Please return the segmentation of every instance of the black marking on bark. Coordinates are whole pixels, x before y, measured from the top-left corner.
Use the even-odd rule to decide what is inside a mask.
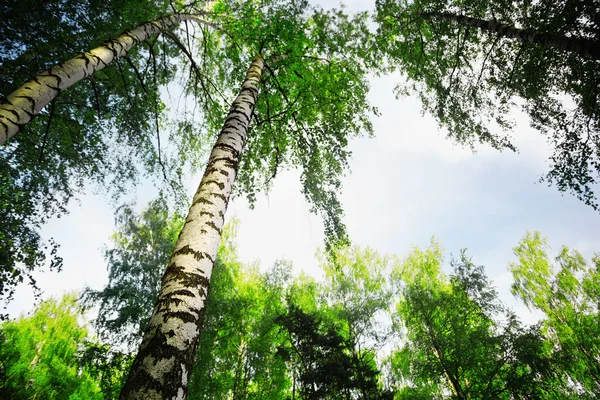
[[[242,124],[247,124],[250,120],[248,116],[247,116],[245,112],[245,108],[243,111],[236,110],[232,110],[231,114],[230,115],[227,119],[228,120],[237,120]],[[244,116],[244,119],[241,119],[240,116]]]
[[[221,218],[222,220],[224,217],[224,212],[221,210],[219,210],[219,215]]]
[[[81,53],[74,58],[78,59],[82,59],[83,60],[85,64],[84,69],[84,77],[86,77],[90,75],[88,72],[90,62],[89,58],[84,54],[86,53]]]
[[[233,156],[237,158],[239,155],[239,151],[234,147],[228,144],[224,143],[218,143],[216,144],[215,144],[214,148],[220,148],[229,151],[233,154]]]
[[[233,159],[229,157],[216,157],[209,159],[207,166],[211,167],[215,164],[221,161],[224,162],[225,166],[227,167],[236,168],[237,166],[237,160]]]
[[[220,190],[223,190],[225,186],[225,184],[217,181],[218,180],[208,180],[204,182],[204,185],[214,184],[218,186]]]
[[[141,392],[152,390],[156,391],[163,398],[176,398],[180,388],[184,388],[184,398],[187,394],[187,387],[181,386],[182,378],[182,370],[181,365],[184,364],[187,371],[191,371],[196,353],[185,350],[179,350],[175,346],[168,344],[167,339],[173,337],[171,332],[164,334],[158,329],[153,331],[153,336],[143,343],[131,369],[132,373],[128,378],[127,383],[123,389],[121,394],[121,398],[129,398],[136,394],[137,390]],[[166,359],[175,359],[170,370],[165,372],[159,379],[154,378],[147,370],[147,364],[155,365],[160,361]],[[195,335],[192,339],[189,347],[196,349],[199,335]],[[200,325],[205,312],[201,312],[197,324]],[[143,361],[151,357],[147,362]]]
[[[214,197],[220,198],[222,201],[227,202],[227,198],[224,194],[220,193],[215,193],[211,192],[210,195]]]
[[[20,118],[20,114],[19,116],[18,112],[13,109],[9,109],[11,110],[6,110],[15,116],[17,120],[18,121]],[[14,122],[7,117],[5,117],[6,119],[14,124],[18,123],[15,121]]]
[[[166,282],[175,280],[179,282],[182,286],[190,288],[205,287],[205,281],[208,282],[208,280],[201,274],[194,272],[185,272],[184,267],[176,265],[175,263],[171,263],[168,267],[163,278],[163,282]],[[213,258],[207,255],[209,260],[214,263]]]
[[[212,218],[215,216],[212,213],[204,210],[200,211],[200,216],[201,216],[205,215],[210,217]]]
[[[111,41],[110,41],[106,43],[105,47],[113,54],[113,58],[118,58],[118,53],[114,46],[114,43]]]
[[[109,65],[103,60],[103,59],[96,55],[92,54],[91,56],[95,59],[96,59],[98,63],[96,69],[98,69],[100,65],[101,62],[105,67]]]
[[[220,236],[222,234],[222,230],[218,228],[216,224],[212,221],[208,221],[205,225],[210,227],[212,228],[219,233]]]
[[[205,171],[205,175],[207,176],[213,173],[220,172],[220,170],[216,168],[212,167],[207,167],[207,169]]]
[[[163,313],[163,322],[166,323],[169,319],[176,318],[188,323],[197,323],[198,316],[193,313],[184,311],[168,311]]]
[[[62,63],[57,66],[50,69],[49,72],[48,76],[56,79],[56,87],[60,88],[57,90],[61,91],[60,87],[62,82],[62,78],[59,75],[59,74],[53,72],[53,69],[56,68],[60,68],[61,71],[62,69]],[[46,85],[51,88],[53,88],[49,85]]]
[[[173,254],[173,256],[182,255],[192,254],[194,258],[198,261],[200,261],[204,259],[208,259],[212,262],[214,262],[211,256],[204,252],[198,251],[193,249],[188,245],[186,245],[180,249],[176,250]]]
[[[172,292],[165,296],[171,297],[174,296],[182,296],[193,297],[195,296],[194,293],[187,289],[180,289]]]
[[[33,98],[29,96],[22,95],[20,96],[16,96],[16,98],[22,98],[30,102],[31,111],[32,110],[34,110],[35,104],[36,104],[34,99]]]
[[[195,206],[195,205],[200,203],[214,206],[215,204],[211,201],[202,196],[201,196],[193,202],[191,207]]]

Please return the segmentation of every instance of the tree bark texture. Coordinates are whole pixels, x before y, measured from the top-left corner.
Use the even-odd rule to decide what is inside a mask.
[[[600,42],[596,40],[592,40],[583,38],[567,37],[563,35],[556,35],[536,32],[528,29],[519,29],[512,26],[493,21],[484,20],[451,13],[427,13],[422,15],[425,18],[437,18],[455,22],[461,24],[470,26],[498,34],[502,36],[527,42],[537,43],[560,50],[573,52],[583,56],[595,59],[600,61]]]
[[[199,336],[204,315],[210,279],[221,236],[225,214],[237,171],[239,159],[246,136],[247,130],[258,96],[264,61],[259,55],[253,59],[239,94],[232,104],[228,115],[211,153],[204,175],[192,202],[189,212],[162,280],[160,292],[148,327],[120,398],[146,400],[183,399],[187,396],[189,379],[197,349]]]
[[[0,146],[20,131],[23,126],[29,122],[52,100],[61,92],[81,80],[104,68],[117,58],[125,55],[135,44],[146,40],[153,35],[167,30],[173,27],[178,23],[187,20],[203,21],[196,14],[173,14],[161,19],[144,23],[130,30],[126,31],[116,38],[105,42],[101,45],[89,51],[82,53],[43,72],[31,80],[25,83],[7,97],[0,105]]]

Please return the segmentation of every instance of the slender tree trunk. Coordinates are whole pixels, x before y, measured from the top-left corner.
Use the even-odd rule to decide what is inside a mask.
[[[232,104],[228,115],[210,156],[203,178],[193,199],[191,207],[162,280],[162,286],[147,330],[120,397],[122,399],[158,400],[169,399],[183,399],[187,396],[189,379],[197,349],[200,331],[204,316],[209,283],[220,240],[226,210],[237,171],[239,158],[246,136],[247,129],[259,94],[259,86],[265,61],[258,55],[253,59],[239,94]]]
[[[519,29],[512,26],[493,21],[484,20],[451,13],[436,13],[421,14],[425,18],[434,18],[443,19],[461,24],[478,28],[486,31],[493,32],[508,38],[517,39],[526,42],[538,43],[550,47],[561,50],[572,52],[598,60],[600,60],[600,41],[581,38],[567,37],[563,35],[556,35],[536,32],[528,29]]]
[[[0,146],[20,131],[23,125],[29,122],[52,100],[63,90],[68,88],[77,82],[104,68],[117,58],[125,55],[135,44],[146,40],[153,35],[170,29],[180,22],[187,20],[203,21],[197,14],[174,14],[154,21],[143,23],[130,30],[126,31],[116,38],[105,42],[100,46],[80,54],[45,71],[21,86],[0,103]]]

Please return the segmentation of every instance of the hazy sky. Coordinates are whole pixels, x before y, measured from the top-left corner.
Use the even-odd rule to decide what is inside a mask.
[[[446,250],[446,260],[466,247],[476,264],[484,265],[489,277],[494,280],[504,301],[510,304],[525,318],[529,318],[523,306],[517,303],[509,293],[511,278],[507,270],[508,262],[513,261],[512,249],[527,230],[538,230],[548,237],[556,255],[561,244],[578,249],[589,259],[594,252],[600,251],[599,215],[569,195],[561,195],[556,189],[537,182],[547,169],[548,146],[543,136],[529,128],[526,116],[515,111],[516,127],[512,135],[520,153],[500,153],[487,147],[479,148],[477,154],[453,145],[429,115],[422,116],[419,102],[413,98],[395,99],[392,89],[402,78],[398,75],[372,79],[371,101],[383,115],[373,119],[376,138],[353,140],[350,145],[353,155],[350,165],[352,172],[346,176],[341,197],[346,214],[345,219],[351,240],[356,244],[371,247],[383,254],[407,255],[413,245],[427,246],[434,234]],[[296,170],[278,173],[272,193],[258,198],[255,210],[249,210],[244,200],[237,199],[230,203],[227,220],[234,216],[240,219],[238,242],[241,259],[248,261],[260,260],[265,270],[278,258],[293,260],[296,269],[319,273],[314,253],[322,245],[323,231],[320,219],[308,212],[309,208],[300,191],[299,174]],[[70,215],[48,223],[42,231],[45,238],[53,237],[62,245],[61,253],[64,257],[64,270],[60,273],[40,273],[36,275],[47,296],[56,296],[71,290],[80,290],[87,284],[99,290],[107,281],[107,272],[100,248],[109,241],[114,228],[113,212],[106,199],[89,191],[79,204],[73,202]],[[33,302],[29,287],[19,288],[15,301],[9,307],[12,317],[31,309]],[[137,192],[138,210],[154,198],[154,192],[147,186]],[[201,177],[200,173],[188,180],[187,187],[191,197]],[[345,2],[361,9],[370,9],[368,1]],[[338,5],[337,0],[323,5]]]

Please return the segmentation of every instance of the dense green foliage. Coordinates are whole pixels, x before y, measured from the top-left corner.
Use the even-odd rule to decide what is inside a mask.
[[[95,325],[101,338],[110,342],[124,343],[130,345],[138,343],[152,310],[156,294],[160,287],[161,279],[183,222],[181,217],[167,218],[169,209],[162,198],[151,203],[141,215],[136,215],[130,206],[124,206],[117,212],[118,229],[113,238],[112,248],[104,250],[104,255],[108,264],[109,282],[102,291],[85,290],[83,294],[84,304],[100,306],[99,315]]]
[[[262,273],[256,264],[245,265],[239,261],[235,246],[236,222],[226,227],[215,268],[195,367],[192,373],[189,399],[227,398],[293,399],[340,398],[388,399],[439,398],[452,393],[455,398],[593,398],[599,394],[594,361],[600,354],[598,324],[598,256],[588,265],[578,252],[563,248],[557,259],[561,271],[552,272],[545,242],[538,233],[525,236],[515,251],[519,261],[510,265],[515,278],[514,293],[528,305],[545,313],[545,318],[538,324],[526,327],[499,299],[482,266],[477,266],[463,253],[451,263],[454,272],[448,276],[443,271],[443,251],[435,242],[426,250],[415,249],[402,261],[395,257],[382,257],[370,249],[350,248],[337,251],[334,259],[321,258],[325,279],[320,282],[303,274],[293,277],[290,263],[280,262]],[[166,255],[173,239],[167,228],[180,222],[158,211],[155,201],[140,215],[128,211],[127,223],[119,225],[111,251],[128,264],[115,263],[109,256],[109,274],[116,272],[136,296],[124,297],[109,284],[95,300],[103,306],[95,323],[100,332],[110,332],[112,342],[140,341],[140,328],[158,291],[134,289],[145,282],[160,276],[165,264],[160,262],[154,270],[139,248],[164,246]],[[118,388],[127,360],[107,347],[87,345],[88,373],[112,369],[115,382],[102,384],[103,393]],[[120,308],[128,312],[127,324],[117,326]],[[126,237],[137,240],[134,247]],[[148,304],[145,310],[136,304]],[[132,231],[145,233],[132,236]]]
[[[600,102],[597,97],[600,84],[600,61],[538,43],[518,40],[439,17],[439,13],[463,15],[552,35],[557,40],[572,37],[600,41],[599,8],[596,1],[481,1],[425,0],[412,1],[398,0],[377,0],[378,44],[392,68],[396,68],[408,79],[399,89],[399,93],[416,93],[421,99],[424,109],[432,114],[448,132],[449,137],[462,144],[472,145],[477,142],[488,143],[497,148],[516,150],[509,135],[504,135],[498,128],[507,130],[513,126],[509,110],[520,105],[530,118],[532,126],[546,136],[553,152],[550,158],[550,169],[544,178],[557,186],[560,191],[570,191],[587,204],[598,209],[593,186],[600,177]]]
[[[438,398],[449,391],[458,399],[513,398],[555,398],[554,387],[548,387],[554,376],[549,348],[536,325],[525,329],[515,315],[504,308],[497,298],[497,294],[487,279],[482,267],[475,266],[465,254],[453,262],[454,273],[448,278],[441,272],[441,251],[435,244],[425,252],[415,251],[395,273],[396,278],[404,276],[401,294],[394,316],[396,330],[402,332],[408,343],[391,354],[390,361],[396,386],[401,388],[399,398]]]
[[[5,96],[35,74],[134,25],[171,11],[204,12],[206,21],[166,33],[134,48],[126,57],[59,95],[23,132],[0,149],[0,298],[11,298],[14,285],[27,279],[37,289],[30,272],[50,260],[50,269],[62,267],[56,242],[43,243],[37,230],[48,218],[65,213],[70,200],[91,181],[102,185],[118,196],[144,173],[157,174],[177,195],[184,167],[200,168],[209,144],[219,130],[243,74],[253,56],[261,53],[267,64],[234,189],[253,203],[259,190],[268,189],[280,168],[300,168],[304,196],[324,219],[327,253],[321,259],[325,280],[292,275],[290,263],[279,262],[267,271],[240,263],[234,246],[235,225],[226,229],[214,268],[196,364],[190,378],[190,398],[278,399],[505,398],[595,398],[600,396],[599,256],[589,263],[576,251],[562,248],[553,267],[540,234],[528,234],[515,250],[513,293],[529,307],[545,314],[539,325],[526,326],[502,304],[483,270],[462,253],[449,276],[442,272],[442,250],[435,244],[425,251],[417,249],[402,262],[366,249],[335,247],[348,242],[338,196],[350,154],[346,146],[351,138],[373,132],[369,116],[378,112],[367,103],[367,75],[383,52],[392,68],[399,67],[408,80],[400,92],[417,92],[425,106],[460,144],[486,143],[515,151],[509,135],[497,134],[494,125],[510,129],[509,109],[521,103],[535,128],[546,134],[554,149],[546,179],[598,209],[592,186],[600,172],[600,65],[598,61],[531,42],[522,42],[436,17],[441,12],[480,18],[561,36],[600,40],[598,6],[592,1],[489,2],[424,0],[414,1],[378,0],[378,35],[369,34],[366,13],[351,17],[340,11],[323,11],[304,0],[216,1],[207,6],[204,2],[128,1],[39,2],[10,0],[1,4],[0,33],[0,96]],[[118,230],[105,254],[109,270],[109,284],[100,291],[86,290],[82,303],[100,306],[94,325],[104,344],[90,338],[81,323],[82,309],[72,296],[42,303],[32,316],[4,323],[0,329],[0,396],[4,398],[116,398],[133,357],[128,353],[141,339],[183,218],[169,216],[168,201],[159,199],[138,216],[127,206],[118,211]],[[168,123],[173,159],[160,152],[160,131],[165,126],[160,90],[177,78],[195,106]]]

